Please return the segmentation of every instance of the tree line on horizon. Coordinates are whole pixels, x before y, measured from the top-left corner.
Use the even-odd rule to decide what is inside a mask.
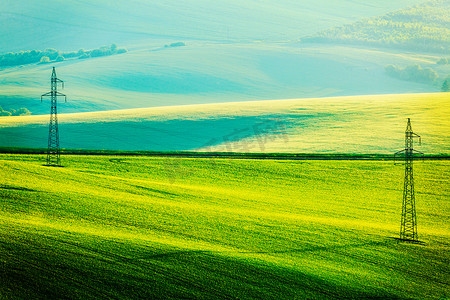
[[[437,86],[439,86],[442,92],[448,92],[450,83],[450,76],[448,73],[444,73],[441,77],[432,67],[423,67],[418,64],[405,66],[403,68],[399,66],[390,64],[385,67],[385,72],[391,77],[407,81],[411,81],[419,83],[430,84]],[[436,65],[445,65],[450,63],[449,58],[440,58],[436,63]]]
[[[399,79],[421,83],[426,83],[431,84],[435,83],[439,76],[436,71],[429,67],[423,68],[422,66],[415,64],[417,65],[410,65],[403,68],[395,65],[390,65],[386,66],[385,70],[387,74],[391,76]]]
[[[312,36],[301,39],[302,42],[315,42],[324,43],[328,42],[350,44],[376,46],[433,52],[448,53],[450,50],[450,30],[449,26],[450,6],[450,2],[446,0],[433,0],[425,3],[377,17],[369,18],[353,23],[329,29],[318,33]]]
[[[4,110],[0,105],[0,116],[21,116],[30,115],[31,113],[28,109],[23,107],[16,110],[17,109],[12,109],[9,111]]]
[[[111,46],[103,46],[99,48],[88,50],[81,49],[77,51],[67,52],[62,52],[58,50],[50,48],[43,50],[32,50],[17,52],[10,52],[0,55],[0,67],[23,65],[35,63],[41,63],[60,62],[69,59],[77,58],[84,59],[126,53],[128,49],[122,48],[118,48],[116,44],[112,44]]]

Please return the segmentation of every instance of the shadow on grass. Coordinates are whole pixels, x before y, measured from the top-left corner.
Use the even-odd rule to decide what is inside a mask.
[[[43,166],[50,167],[60,168],[64,168],[64,166],[60,165],[45,164],[43,164]]]
[[[20,236],[20,232],[6,233],[3,229],[0,235],[0,290],[3,296],[15,298],[25,298],[31,296],[35,299],[58,298],[77,299],[96,299],[100,298],[117,299],[127,298],[160,299],[305,299],[403,299],[397,295],[385,292],[381,289],[368,291],[351,283],[340,285],[325,277],[298,271],[298,267],[288,268],[252,259],[230,257],[227,253],[193,250],[171,250],[166,248],[165,253],[157,253],[161,250],[131,243],[124,244],[111,240],[85,240],[81,237],[67,236],[53,236],[48,234],[27,233]]]
[[[303,253],[312,252],[325,251],[329,252],[339,250],[349,249],[356,248],[372,246],[380,246],[389,244],[388,239],[383,241],[373,241],[362,243],[357,243],[337,245],[329,246],[331,245],[324,246],[320,245],[308,246],[301,248],[284,250],[276,251],[244,251],[238,253],[267,254],[274,254],[297,253]]]
[[[42,192],[40,191],[23,187],[1,184],[0,187],[0,189],[11,190],[21,191],[36,192]]]

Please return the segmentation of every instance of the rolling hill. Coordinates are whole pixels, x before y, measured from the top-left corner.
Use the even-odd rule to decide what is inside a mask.
[[[359,36],[368,26],[367,20],[383,20],[387,16],[399,16],[424,0],[209,1],[201,0],[175,1],[1,0],[0,9],[0,114],[24,107],[32,111],[30,116],[0,116],[0,151],[12,146],[17,152],[47,147],[49,103],[39,101],[40,95],[48,92],[51,69],[55,65],[58,77],[66,82],[67,103],[58,103],[60,146],[66,149],[92,149],[104,155],[63,155],[61,167],[45,167],[45,155],[0,154],[0,298],[13,299],[190,299],[443,299],[449,296],[449,161],[428,159],[414,167],[420,245],[397,242],[398,236],[404,169],[390,161],[291,160],[276,153],[311,153],[324,159],[343,152],[347,158],[357,154],[380,158],[404,148],[406,119],[411,117],[413,130],[422,137],[422,145],[413,147],[428,154],[450,155],[450,93],[437,93],[450,68],[442,53],[434,53],[429,49],[375,48],[368,44],[350,45],[303,42],[298,38],[315,35],[344,26]],[[113,156],[102,150],[119,150],[187,151],[182,159],[163,152],[160,156]],[[410,68],[435,75],[428,82],[408,81]],[[53,57],[32,61],[3,59],[34,54],[43,49]],[[241,160],[217,155],[195,156],[196,152],[234,152]],[[103,44],[108,49],[123,48],[108,55],[69,55],[101,52]],[[263,159],[255,153],[273,153],[271,159]]]
[[[16,51],[46,48],[55,48],[63,50],[76,50],[80,48],[93,48],[103,44],[120,43],[128,45],[145,40],[172,39],[244,42],[259,40],[279,41],[296,39],[301,35],[314,33],[319,30],[356,20],[359,18],[383,14],[422,1],[416,0],[383,1],[320,0],[312,2],[282,1],[275,3],[268,1],[233,1],[211,2],[199,0],[179,1],[172,0],[162,3],[139,0],[110,2],[105,0],[92,1],[76,0],[61,1],[51,0],[43,2],[3,0],[0,15],[0,40],[9,41],[0,45],[0,52]]]
[[[425,94],[380,95],[310,99],[275,100],[161,107],[59,115],[61,147],[70,149],[159,150],[157,151],[182,150],[244,152],[363,153],[377,153],[390,154],[404,147],[404,133],[407,117],[412,119],[413,130],[423,136],[421,151],[431,154],[450,154],[449,142],[450,138],[448,115],[450,111],[449,93]],[[0,117],[0,145],[12,147],[46,147],[48,131],[48,115],[36,115],[38,116]],[[60,103],[59,112],[64,112],[66,104]]]
[[[423,245],[397,243],[402,193],[403,166],[381,161],[306,161],[195,159],[101,156],[64,156],[64,168],[44,167],[44,155],[8,155],[0,154],[0,294],[2,298],[25,299],[67,298],[72,299],[176,299],[185,298],[208,299],[377,299],[444,299],[449,289],[449,201],[449,161],[427,161],[415,166],[418,232]]]
[[[408,50],[414,50],[430,52],[440,52],[446,54],[450,53],[450,31],[449,27],[450,19],[450,2],[447,0],[432,0],[409,8],[392,12],[382,16],[367,18],[354,23],[336,27],[318,33],[303,40],[307,41],[366,45],[384,47],[390,47]]]
[[[389,52],[378,50],[357,49],[339,46],[333,47],[314,46],[310,45],[300,48],[294,45],[262,45],[258,43],[242,45],[205,44],[199,42],[183,47],[157,49],[153,51],[146,49],[131,51],[125,54],[84,60],[77,59],[48,65],[29,65],[22,67],[10,67],[0,71],[0,105],[5,109],[27,108],[34,114],[47,113],[47,108],[39,102],[39,96],[49,89],[49,78],[52,66],[56,66],[58,76],[66,82],[65,92],[68,96],[67,112],[76,112],[131,108],[256,100],[374,94],[420,92],[432,92],[440,90],[438,86],[403,81],[389,77],[384,69],[387,64],[407,65],[420,63],[425,66],[434,66],[441,56],[435,55],[405,54],[400,52]]]
[[[298,43],[298,38],[332,27],[354,22],[364,17],[379,16],[421,1],[345,1],[325,0],[303,3],[292,1],[280,1],[275,4],[263,1],[215,3],[211,4],[197,0],[186,1],[181,4],[176,0],[158,4],[135,0],[131,2],[116,1],[113,5],[106,1],[48,1],[41,3],[30,1],[3,1],[0,16],[0,39],[7,42],[0,45],[0,52],[54,48],[62,52],[96,48],[114,43],[129,50],[126,54],[88,59],[68,59],[50,64],[31,64],[0,68],[0,106],[7,110],[25,107],[34,115],[48,112],[36,99],[49,88],[50,67],[56,66],[58,75],[66,82],[66,94],[70,97],[65,112],[81,112],[177,105],[244,101],[357,95],[437,92],[440,85],[408,82],[389,77],[385,70],[386,65],[395,64],[401,66],[420,64],[424,67],[433,67],[442,79],[449,73],[446,66],[436,67],[441,54],[414,52],[346,46]],[[185,47],[163,47],[174,42],[185,42]]]

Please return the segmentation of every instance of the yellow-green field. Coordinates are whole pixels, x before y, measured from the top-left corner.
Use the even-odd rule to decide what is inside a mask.
[[[424,137],[422,147],[417,149],[428,154],[450,154],[449,142],[450,138],[450,93],[432,93],[426,94],[376,95],[324,98],[234,102],[215,104],[172,106],[59,115],[60,144],[62,148],[75,149],[146,150],[164,151],[183,150],[227,152],[356,153],[376,153],[391,154],[403,148],[406,123],[407,118],[411,118],[413,131]],[[36,116],[0,117],[0,146],[11,147],[47,147],[48,127],[49,115],[37,115]],[[64,111],[64,102],[58,106]]]
[[[419,237],[425,245],[397,244],[403,184],[403,166],[384,161],[303,161],[105,156],[64,156],[62,168],[44,167],[45,157],[38,155],[2,155],[0,161],[0,299],[99,298],[197,298],[214,299],[227,298],[290,299],[353,298],[436,299],[450,297],[450,229],[449,224],[450,164],[447,160],[416,162],[415,167],[416,193]]]

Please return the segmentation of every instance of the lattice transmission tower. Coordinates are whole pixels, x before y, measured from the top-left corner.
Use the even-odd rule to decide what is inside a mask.
[[[51,77],[51,91],[41,95],[41,103],[44,97],[49,96],[51,101],[50,119],[49,126],[48,146],[47,153],[47,165],[52,166],[60,166],[60,157],[59,134],[58,129],[57,106],[57,97],[61,96],[65,97],[65,103],[67,100],[66,95],[63,94],[57,91],[58,84],[61,84],[64,89],[64,82],[57,78],[56,74],[55,67],[53,67]]]
[[[400,155],[404,157],[405,169],[404,185],[401,220],[400,235],[400,241],[418,242],[417,223],[415,201],[413,167],[414,153],[425,155],[421,152],[413,149],[413,144],[414,138],[419,138],[419,145],[421,145],[421,137],[412,131],[410,118],[408,118],[405,134],[405,149],[401,150],[394,154],[394,160]]]

